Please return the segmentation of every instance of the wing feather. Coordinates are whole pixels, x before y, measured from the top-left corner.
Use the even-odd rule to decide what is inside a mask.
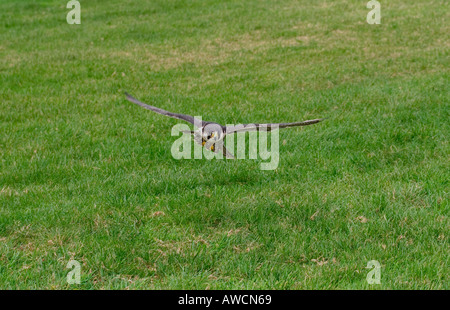
[[[259,128],[264,128],[268,131],[270,131],[274,129],[283,128],[294,127],[305,126],[315,124],[320,122],[324,120],[326,118],[321,118],[323,119],[316,119],[299,122],[287,123],[278,123],[256,124],[246,124],[231,126],[226,126],[226,134],[241,132],[255,131],[261,129]]]
[[[186,121],[195,125],[199,125],[204,126],[204,125],[209,123],[210,122],[201,121],[197,119],[190,115],[188,115],[177,113],[173,113],[157,107],[146,104],[138,100],[129,94],[125,92],[126,98],[127,100],[140,106],[144,108],[155,112],[163,115],[177,119],[180,119]]]

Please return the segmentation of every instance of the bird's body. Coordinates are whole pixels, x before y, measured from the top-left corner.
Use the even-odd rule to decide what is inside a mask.
[[[188,133],[192,134],[196,143],[209,150],[215,152],[222,152],[225,157],[231,159],[235,157],[227,150],[223,144],[223,140],[226,135],[239,132],[243,132],[259,130],[263,130],[270,131],[274,129],[292,127],[305,126],[317,123],[324,119],[316,119],[299,122],[287,123],[248,124],[233,126],[224,126],[218,123],[199,120],[192,116],[188,115],[170,112],[144,103],[126,93],[127,100],[147,109],[166,116],[186,121],[195,125],[198,129],[194,131],[189,131]]]

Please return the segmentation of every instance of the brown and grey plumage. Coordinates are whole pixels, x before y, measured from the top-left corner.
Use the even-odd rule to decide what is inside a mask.
[[[223,138],[228,134],[260,130],[270,131],[274,129],[283,128],[305,126],[315,124],[325,119],[316,119],[299,122],[285,123],[248,124],[228,126],[224,126],[218,123],[199,120],[190,115],[170,112],[160,108],[146,104],[136,99],[129,94],[125,93],[127,100],[144,108],[169,117],[186,121],[199,127],[197,130],[188,132],[194,135],[194,141],[211,151],[218,152],[222,152],[226,158],[234,158],[232,154],[227,150],[223,144]]]

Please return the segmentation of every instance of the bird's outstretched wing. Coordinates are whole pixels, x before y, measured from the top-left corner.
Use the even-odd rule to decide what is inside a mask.
[[[160,108],[146,104],[136,99],[132,96],[129,94],[125,92],[126,97],[129,101],[138,105],[144,108],[155,112],[166,116],[174,118],[183,120],[198,126],[199,125],[202,127],[211,122],[201,121],[197,119],[192,116],[183,114],[175,113],[170,112]]]
[[[287,123],[278,123],[256,124],[244,124],[240,125],[226,126],[226,134],[234,133],[239,132],[244,132],[260,130],[262,128],[263,128],[268,131],[269,131],[280,128],[297,127],[310,125],[318,123],[324,120],[324,118],[320,119],[316,119],[299,122]]]

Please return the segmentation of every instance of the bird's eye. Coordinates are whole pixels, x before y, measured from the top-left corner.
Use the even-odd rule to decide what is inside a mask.
[[[210,139],[211,137],[211,135],[209,135],[208,134],[207,139]]]

